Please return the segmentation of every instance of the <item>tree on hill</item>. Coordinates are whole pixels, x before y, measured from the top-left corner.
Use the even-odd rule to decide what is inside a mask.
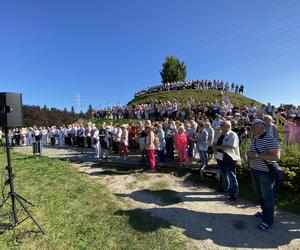
[[[87,119],[91,119],[92,118],[93,110],[92,105],[90,104],[86,113],[86,115]]]
[[[165,61],[162,66],[163,66],[163,68],[160,72],[162,78],[162,82],[164,83],[171,82],[181,81],[185,80],[186,74],[186,67],[185,63],[180,61],[179,59],[173,56],[169,56],[165,58]]]

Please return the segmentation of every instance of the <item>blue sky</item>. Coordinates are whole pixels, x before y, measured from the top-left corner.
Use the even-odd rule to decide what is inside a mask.
[[[0,91],[22,92],[24,103],[69,109],[74,103],[74,97],[78,92],[82,98],[82,109],[86,111],[87,105],[100,106],[118,104],[125,104],[132,98],[135,91],[159,82],[161,66],[166,56],[173,55],[184,61],[187,66],[187,79],[221,79],[245,84],[245,95],[265,103],[269,101],[277,105],[282,102],[300,105],[299,97],[300,89],[300,1],[296,0],[277,1],[261,0],[242,1],[238,0],[188,0],[184,1],[174,0],[111,0],[107,1],[97,0],[80,1],[76,0],[0,0]]]

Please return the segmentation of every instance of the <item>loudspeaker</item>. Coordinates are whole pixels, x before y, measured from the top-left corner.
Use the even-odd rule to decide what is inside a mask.
[[[22,95],[18,93],[13,93],[4,92],[0,93],[0,127],[5,128],[23,127],[23,110],[22,99]]]

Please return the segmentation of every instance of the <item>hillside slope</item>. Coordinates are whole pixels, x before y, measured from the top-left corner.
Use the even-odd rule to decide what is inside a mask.
[[[186,101],[192,97],[193,99],[202,103],[207,103],[207,102],[211,103],[216,100],[220,101],[224,99],[222,96],[221,91],[215,90],[197,90],[189,89],[187,90],[176,90],[161,92],[154,93],[145,95],[135,98],[128,103],[128,105],[134,105],[144,103],[148,103],[155,99],[159,101],[174,101],[174,98],[181,103],[186,103]],[[249,105],[253,103],[260,106],[262,104],[255,100],[242,95],[233,93],[231,92],[223,91],[224,95],[226,94],[230,100],[233,105],[237,105],[244,104]]]

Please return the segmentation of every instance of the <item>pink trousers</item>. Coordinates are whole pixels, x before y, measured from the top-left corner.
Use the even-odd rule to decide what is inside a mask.
[[[180,162],[184,162],[188,163],[189,157],[188,159],[187,146],[185,145],[177,145],[178,149],[178,153],[179,159]]]
[[[155,149],[148,149],[148,153],[151,169],[154,170],[155,168]]]

